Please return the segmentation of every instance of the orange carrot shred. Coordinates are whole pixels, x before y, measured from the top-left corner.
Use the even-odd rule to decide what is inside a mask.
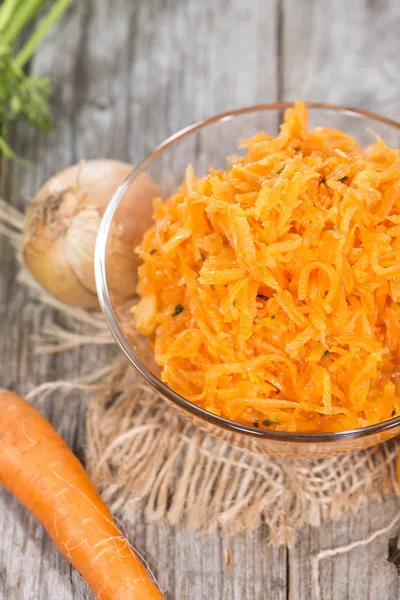
[[[398,370],[400,351],[400,152],[389,148],[379,139],[364,149],[347,133],[323,126],[309,131],[306,106],[300,102],[287,111],[280,133],[275,137],[260,133],[242,144],[248,151],[224,171],[210,170],[209,174],[199,179],[190,168],[180,188],[160,207],[160,199],[155,206],[155,223],[145,236],[137,252],[144,259],[139,271],[139,305],[133,309],[138,330],[154,339],[155,358],[163,372],[163,380],[183,396],[213,413],[251,425],[266,422],[272,429],[299,432],[336,431],[372,425],[399,413],[399,384],[392,375]],[[176,319],[170,318],[177,304],[184,308]],[[150,248],[158,250],[150,259]]]

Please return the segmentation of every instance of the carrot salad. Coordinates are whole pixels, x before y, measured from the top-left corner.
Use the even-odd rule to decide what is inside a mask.
[[[137,329],[153,341],[156,361],[162,368],[162,380],[184,397],[215,414],[256,427],[296,432],[321,432],[345,430],[378,423],[400,413],[396,376],[400,355],[400,152],[387,147],[380,138],[363,150],[352,136],[332,128],[308,129],[308,116],[305,104],[298,102],[293,109],[288,109],[277,137],[261,133],[242,143],[247,153],[224,171],[210,169],[208,175],[199,179],[189,165],[182,187],[165,202],[158,198],[154,204],[154,225],[145,235],[137,251],[144,262],[139,269],[139,302],[133,310]]]

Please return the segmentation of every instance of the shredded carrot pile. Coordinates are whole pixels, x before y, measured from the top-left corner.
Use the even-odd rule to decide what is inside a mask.
[[[261,133],[243,143],[248,152],[225,171],[209,170],[209,175],[198,179],[189,165],[184,183],[165,203],[159,197],[154,204],[154,225],[145,235],[137,252],[144,261],[139,270],[139,304],[133,309],[137,329],[154,341],[155,359],[162,368],[162,380],[187,399],[220,416],[257,427],[296,432],[338,431],[375,424],[400,413],[396,375],[400,354],[400,152],[388,148],[381,139],[364,149],[347,133],[329,128],[308,129],[308,114],[303,102],[286,111],[285,120],[277,137]]]

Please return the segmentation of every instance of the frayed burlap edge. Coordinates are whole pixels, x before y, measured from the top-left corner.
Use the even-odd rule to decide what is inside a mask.
[[[371,498],[381,500],[389,494],[399,494],[395,465],[398,446],[394,440],[366,450],[322,459],[289,459],[257,454],[231,446],[202,432],[185,421],[143,384],[134,370],[123,359],[81,380],[42,383],[28,395],[30,399],[61,388],[88,391],[86,467],[110,508],[123,514],[143,505],[146,520],[173,525],[181,524],[194,529],[213,530],[217,528],[232,534],[257,527],[262,520],[269,526],[271,543],[293,544],[297,530],[304,524],[319,525],[323,519],[336,519],[347,510],[356,511]],[[54,325],[48,327],[36,342],[41,352],[57,352],[88,344],[113,344],[101,315],[67,307],[43,293],[22,267],[18,280],[32,291],[41,304],[70,316],[80,329],[79,333],[73,325],[68,331]],[[0,233],[7,234],[19,256],[23,216],[0,200]]]
[[[294,543],[296,529],[305,524],[320,525],[322,519],[336,519],[348,509],[356,511],[372,497],[379,500],[390,493],[398,493],[395,464],[398,445],[393,441],[365,450],[323,459],[288,459],[257,454],[234,447],[199,430],[186,422],[146,387],[138,382],[136,374],[124,361],[117,361],[105,378],[107,389],[95,395],[90,404],[87,416],[87,466],[91,476],[114,511],[129,511],[142,503],[147,520],[171,525],[184,524],[190,528],[210,530],[218,528],[230,533],[257,528],[262,520],[269,526],[271,543]]]

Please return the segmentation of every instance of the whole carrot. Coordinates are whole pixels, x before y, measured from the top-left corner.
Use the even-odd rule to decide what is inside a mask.
[[[85,579],[99,600],[159,600],[164,597],[148,575],[143,565],[117,527],[109,510],[99,496],[81,464],[47,420],[33,407],[19,396],[5,390],[0,390],[0,483],[20,500],[42,524],[60,550]]]

